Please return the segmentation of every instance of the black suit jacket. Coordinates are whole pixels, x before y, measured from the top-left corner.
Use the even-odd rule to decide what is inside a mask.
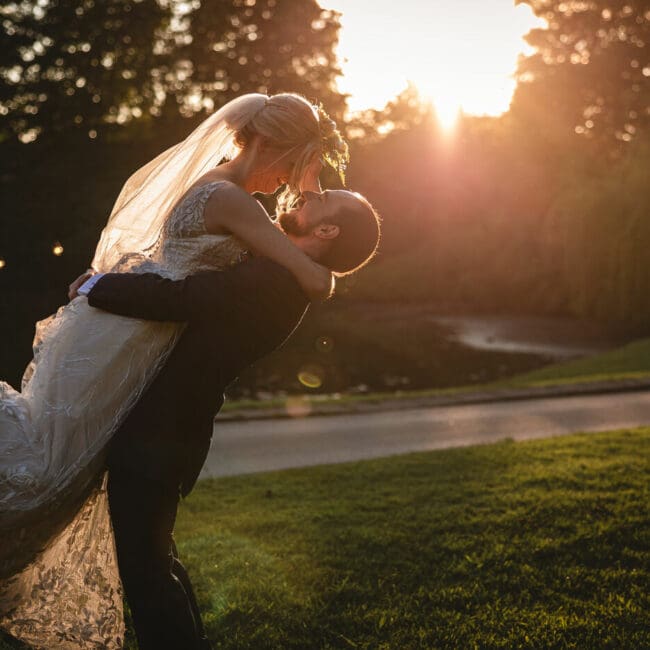
[[[308,305],[308,300],[295,279],[286,269],[264,258],[254,258],[225,271],[203,272],[176,282],[153,274],[107,274],[98,281],[88,295],[89,305],[120,315],[149,320],[187,322],[186,328],[161,371],[129,414],[114,437],[109,452],[109,468],[121,467],[158,480],[178,482],[184,496],[193,488],[209,448],[215,414],[223,405],[223,390],[247,366],[279,346],[298,325]]]

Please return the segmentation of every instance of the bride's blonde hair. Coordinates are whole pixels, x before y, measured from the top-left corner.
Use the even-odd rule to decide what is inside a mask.
[[[298,195],[300,182],[314,157],[320,157],[324,163],[331,165],[339,174],[344,182],[344,172],[348,157],[348,147],[333,121],[320,105],[313,105],[302,96],[294,93],[280,93],[268,97],[264,95],[251,94],[241,103],[242,113],[236,121],[241,125],[231,124],[235,128],[234,145],[243,150],[258,136],[270,142],[279,149],[289,152],[297,149],[296,161],[289,178],[286,189],[277,197],[279,210],[286,209]]]
[[[348,149],[335,124],[320,106],[314,106],[298,94],[285,93],[269,96],[252,92],[233,99],[207,118],[181,142],[171,147],[133,173],[124,185],[114,205],[97,247],[92,265],[95,270],[104,272],[117,268],[126,255],[138,254],[148,257],[155,252],[162,230],[169,214],[189,189],[208,171],[246,146],[253,136],[259,134],[288,151],[298,147],[299,153],[286,189],[278,199],[280,209],[291,203],[299,190],[299,183],[312,156],[318,154],[342,176],[348,159]]]

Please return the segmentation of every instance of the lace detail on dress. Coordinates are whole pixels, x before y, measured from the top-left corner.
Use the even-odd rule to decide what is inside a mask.
[[[113,533],[107,513],[106,477],[101,486],[96,488],[61,534],[26,569],[0,584],[0,600],[7,609],[1,620],[3,629],[38,650],[77,650],[81,648],[97,650],[118,650],[123,647],[124,628],[121,585],[116,563]],[[93,530],[94,545],[89,549],[86,538],[88,530]]]
[[[226,184],[226,181],[214,181],[206,184],[197,186],[189,191],[185,200],[181,202],[165,226],[164,231],[168,240],[175,238],[189,238],[208,234],[205,227],[204,208],[206,203],[217,187]]]
[[[0,381],[0,600],[0,627],[37,648],[120,649],[123,632],[119,581],[106,493],[93,487],[102,471],[105,446],[157,372],[183,329],[183,324],[144,321],[116,316],[90,307],[85,298],[77,298],[37,326],[33,360],[25,376],[22,394]],[[226,268],[240,260],[245,248],[233,237],[207,234],[202,216],[206,201],[224,181],[216,181],[192,188],[172,211],[156,245],[144,254],[124,255],[111,270],[118,272],[153,272],[175,279],[200,271]]]
[[[233,236],[211,234],[206,231],[204,219],[204,210],[206,202],[215,191],[228,181],[214,181],[192,188],[171,213],[156,242],[144,253],[124,255],[110,271],[115,272],[150,272],[174,279],[183,278],[190,274],[201,271],[225,268],[241,260],[246,251],[242,243]]]

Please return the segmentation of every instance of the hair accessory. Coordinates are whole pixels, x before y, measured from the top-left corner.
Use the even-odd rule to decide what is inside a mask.
[[[344,187],[345,185],[345,172],[349,158],[349,149],[346,142],[337,128],[336,124],[324,109],[323,105],[319,103],[316,108],[318,115],[322,154],[323,161],[335,170],[338,174]]]

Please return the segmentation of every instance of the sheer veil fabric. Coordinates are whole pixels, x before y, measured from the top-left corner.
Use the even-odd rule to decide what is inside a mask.
[[[92,309],[81,296],[58,310],[55,315],[37,324],[33,360],[25,374],[21,393],[0,381],[0,628],[37,648],[114,649],[122,647],[123,629],[121,591],[103,477],[104,452],[108,441],[162,365],[182,330],[181,325],[124,318]],[[266,105],[267,96],[254,94],[234,99],[202,123],[183,141],[167,150],[133,174],[124,185],[101,236],[92,264],[97,271],[155,272],[176,279],[196,271],[225,267],[236,262],[245,249],[232,237],[207,234],[203,222],[203,208],[210,195],[219,189],[222,180],[196,186],[204,173],[235,152],[234,133]]]
[[[98,244],[92,265],[95,270],[104,272],[112,268],[123,255],[138,251],[145,254],[155,245],[169,211],[199,178],[225,158],[231,157],[236,151],[233,138],[234,132],[244,127],[246,123],[265,107],[268,99],[266,95],[252,93],[234,99],[204,121],[183,141],[165,151],[133,174],[123,186]]]

